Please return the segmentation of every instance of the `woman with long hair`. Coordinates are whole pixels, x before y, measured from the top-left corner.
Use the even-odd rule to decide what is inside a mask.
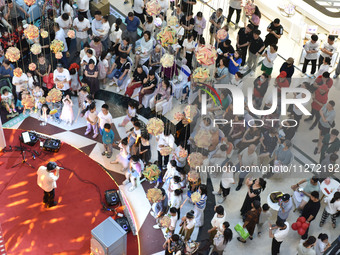
[[[229,228],[230,226],[229,222],[225,221],[222,225],[222,232],[219,231],[215,236],[213,240],[213,246],[214,244],[213,252],[216,252],[217,255],[222,255],[228,243],[232,240],[233,236],[232,230]]]
[[[255,10],[251,17],[249,21],[250,21],[250,23],[254,25],[254,29],[253,31],[258,29],[260,24],[261,17],[261,13],[258,7],[259,6],[255,6]]]
[[[327,197],[323,200],[327,203],[322,215],[322,217],[320,221],[320,227],[322,227],[329,216],[331,216],[332,226],[335,230],[336,226],[336,220],[337,214],[340,210],[340,192],[335,192],[333,196]]]
[[[246,182],[246,183],[248,187],[248,191],[242,207],[240,210],[242,216],[244,217],[248,211],[250,211],[252,207],[252,203],[256,200],[260,201],[260,195],[263,190],[265,190],[266,186],[266,181],[262,178],[255,179],[253,180],[248,178]]]
[[[151,110],[155,110],[156,112],[157,113],[161,111],[162,111],[163,106],[170,98],[172,94],[172,87],[170,81],[166,78],[164,78],[161,85],[156,89],[155,96],[152,98],[150,102],[150,106]]]

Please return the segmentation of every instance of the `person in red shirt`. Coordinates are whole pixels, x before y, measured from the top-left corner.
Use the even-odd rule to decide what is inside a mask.
[[[256,109],[260,109],[261,107],[264,96],[266,93],[268,88],[269,78],[268,80],[269,76],[265,73],[263,73],[263,74],[256,78],[253,84],[254,84],[253,99],[253,104]]]
[[[278,97],[281,98],[281,89],[285,87],[289,87],[290,85],[290,84],[287,78],[285,77],[287,77],[287,73],[284,71],[282,71],[277,77],[275,81],[274,86],[276,86],[278,89]]]
[[[308,118],[303,121],[309,121],[313,119],[315,115],[315,120],[311,127],[308,129],[310,130],[314,129],[315,125],[316,126],[320,119],[320,114],[319,112],[323,105],[327,103],[328,97],[328,92],[329,90],[326,84],[323,84],[317,89],[313,95],[313,101],[311,105],[312,107],[312,115]]]
[[[313,86],[315,89],[315,90],[320,86],[324,84],[326,84],[329,90],[331,88],[333,84],[333,80],[330,77],[330,73],[328,72],[324,72],[323,74],[317,77],[313,84]]]

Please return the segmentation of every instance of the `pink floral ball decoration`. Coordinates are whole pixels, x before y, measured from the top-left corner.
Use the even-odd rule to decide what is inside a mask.
[[[151,118],[148,123],[147,126],[148,133],[155,136],[160,135],[164,130],[164,124],[162,120],[154,117],[155,118]]]
[[[204,159],[202,154],[198,152],[194,152],[189,155],[187,160],[189,165],[190,165],[191,169],[192,168],[200,167],[203,163]]]
[[[41,33],[40,33],[42,38],[47,38],[49,34],[48,33],[47,31],[43,30],[42,29]]]
[[[157,0],[153,0],[149,1],[146,5],[146,11],[149,16],[158,16],[156,15],[160,14],[162,8],[160,4],[159,4]]]
[[[38,43],[36,43],[32,45],[31,48],[31,52],[35,55],[37,55],[41,53],[42,49],[41,50],[41,45]]]
[[[174,55],[171,55],[167,53],[165,54],[164,54],[160,60],[161,63],[164,68],[168,68],[173,66],[174,62]]]
[[[21,77],[23,73],[22,69],[18,67],[19,68],[15,68],[13,71],[13,75],[16,77]]]
[[[55,53],[56,60],[57,59],[61,59],[63,56],[62,52],[59,52]]]
[[[24,31],[24,33],[27,39],[31,40],[35,39],[39,37],[39,31],[38,27],[35,26],[30,24]]]
[[[75,31],[73,30],[69,30],[67,34],[68,37],[72,39],[75,38]]]
[[[228,36],[228,32],[224,29],[219,29],[217,32],[217,37],[219,40],[223,40],[224,39]]]
[[[11,62],[15,62],[19,60],[20,58],[20,50],[18,48],[14,47],[9,47],[7,50],[5,55],[6,59],[7,59]]]
[[[186,149],[182,148],[181,148],[179,152],[179,157],[184,158],[186,158],[188,155],[188,151]]]
[[[202,148],[208,148],[211,144],[212,135],[211,134],[208,130],[204,130],[202,129],[198,131],[194,138],[195,143],[197,147]]]
[[[181,121],[185,116],[183,113],[177,112],[174,114],[174,119],[178,121]]]
[[[207,45],[205,46],[200,48],[196,53],[196,58],[198,63],[202,65],[209,66],[215,64],[215,63],[217,56],[217,52],[211,45]]]
[[[29,70],[31,71],[35,71],[36,69],[36,64],[34,63],[30,63],[29,66]]]
[[[160,148],[160,154],[163,156],[167,156],[171,154],[173,150],[170,146],[168,146]]]
[[[31,6],[36,3],[36,0],[24,0],[24,1],[27,6]]]

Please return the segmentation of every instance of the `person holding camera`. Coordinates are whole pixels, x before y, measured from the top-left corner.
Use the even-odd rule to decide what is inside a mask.
[[[40,166],[37,172],[38,177],[37,178],[37,182],[38,186],[44,190],[43,203],[44,203],[46,208],[49,208],[57,205],[57,202],[54,201],[55,193],[55,189],[57,186],[56,182],[59,178],[59,172],[60,168],[58,167],[56,163],[51,161],[45,166]]]

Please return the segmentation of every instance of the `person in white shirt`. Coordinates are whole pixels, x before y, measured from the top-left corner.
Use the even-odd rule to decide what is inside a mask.
[[[186,39],[183,41],[183,45],[182,46],[185,53],[185,57],[187,61],[187,66],[191,69],[192,69],[192,65],[193,53],[195,50],[196,43],[195,43],[193,34],[188,34]]]
[[[18,96],[20,92],[27,89],[28,83],[28,78],[26,74],[25,73],[21,73],[23,74],[19,77],[13,76],[12,81],[12,83],[15,87],[16,92],[17,96]]]
[[[168,146],[172,148],[174,148],[174,137],[171,133],[170,129],[165,129],[163,133],[156,137],[157,142],[158,160],[158,165],[160,169],[166,168],[169,161],[169,155],[165,156],[162,156],[160,152],[163,147],[167,147]],[[164,159],[164,165],[163,162],[163,157]]]
[[[161,12],[164,13],[164,20],[167,20],[167,11],[169,8],[169,0],[159,0],[158,2],[161,7]]]
[[[208,232],[210,235],[210,241],[214,240],[213,239],[217,233],[218,232],[222,232],[221,225],[222,227],[223,222],[227,221],[226,220],[226,215],[224,209],[225,208],[221,205],[217,205],[219,206],[215,206],[214,210],[215,212],[213,219],[211,221],[212,228],[209,229]]]
[[[140,44],[139,47],[136,47],[136,52],[135,61],[136,65],[140,64],[144,64],[150,57],[151,52],[153,48],[153,41],[151,38],[151,34],[148,30],[143,33],[143,37],[139,40]]]
[[[37,183],[40,188],[43,189],[44,193],[43,202],[47,208],[53,207],[54,206],[58,203],[54,201],[55,195],[55,189],[57,186],[56,182],[59,178],[59,171],[60,169],[55,162],[50,162],[45,166],[40,166],[37,172]]]
[[[108,15],[104,15],[106,16],[103,16],[101,21],[102,25],[100,29],[97,29],[97,33],[98,33],[105,51],[108,49],[108,44],[110,28],[110,25],[108,21]]]
[[[328,240],[328,235],[324,233],[320,233],[316,242],[315,247],[315,255],[323,255],[324,253],[331,245]]]
[[[107,104],[103,104],[101,110],[98,115],[98,122],[100,134],[102,135],[102,132],[104,128],[104,125],[107,123],[111,125],[112,123],[112,116],[109,111],[109,106]]]
[[[273,228],[270,222],[269,225],[269,237],[272,238],[272,248],[271,246],[272,253],[270,254],[276,255],[280,253],[280,247],[282,243],[286,238],[288,236],[290,227],[288,222],[283,221],[282,219],[278,219],[276,222],[276,226],[274,227]]]
[[[77,16],[81,15],[86,18],[88,18],[89,2],[89,0],[77,0],[78,11],[79,15]]]
[[[335,192],[333,196],[331,195],[325,198],[324,200],[326,204],[326,206],[323,212],[322,217],[320,221],[320,227],[322,227],[329,216],[331,216],[332,224],[332,226],[335,230],[336,226],[336,221],[337,213],[340,212],[340,192],[338,191],[336,192]]]
[[[142,0],[134,0],[133,11],[134,11],[134,15],[140,19],[141,24],[144,24],[145,20],[145,17],[143,11],[144,13],[144,1]]]
[[[329,72],[331,62],[331,58],[329,57],[325,57],[324,59],[323,57],[323,62],[321,66],[319,66],[319,69],[315,76],[318,77],[322,76],[324,72]]]
[[[58,22],[55,22],[54,25],[55,36],[55,40],[59,40],[63,42],[64,48],[63,53],[62,51],[63,56],[61,60],[61,61],[65,67],[68,67],[68,61],[66,55],[67,57],[68,50],[68,46],[65,38],[66,38],[65,32],[64,31],[60,26]]]
[[[171,207],[169,210],[170,214],[170,224],[168,228],[168,232],[171,236],[174,232],[176,227],[177,219],[178,221],[177,209],[175,207]]]
[[[318,56],[319,46],[320,46],[318,42],[318,37],[315,33],[311,36],[311,40],[306,43],[304,47],[306,54],[302,70],[302,72],[301,76],[304,77],[306,73],[307,67],[310,61],[311,61],[312,65],[311,74],[312,78],[315,78],[314,74],[316,71],[316,64]]]
[[[239,72],[236,72],[235,76],[234,77],[233,76],[231,80],[231,84],[236,86],[242,90],[243,88],[243,74]]]
[[[225,172],[223,169],[222,175],[220,179],[220,184],[219,189],[216,193],[214,190],[213,194],[221,196],[221,199],[217,202],[220,204],[222,204],[225,200],[227,196],[228,196],[230,192],[231,184],[234,184],[235,182],[233,177],[233,173],[230,170],[228,167]],[[228,165],[232,166],[228,161],[226,164],[227,167],[230,166]]]
[[[79,55],[81,50],[81,45],[83,42],[83,48],[88,39],[88,34],[87,32],[91,27],[90,23],[88,19],[84,18],[84,16],[80,14],[77,18],[74,19],[73,24],[74,29],[75,27],[76,33],[77,51],[77,55]]]
[[[61,4],[61,14],[67,13],[70,17],[72,21],[73,20],[74,14],[73,9],[70,3],[70,0],[63,0]]]
[[[96,36],[100,36],[100,32],[99,32],[102,28],[103,24],[102,23],[102,15],[101,11],[95,11],[95,19],[92,20],[92,36],[94,37]]]
[[[86,66],[87,65],[88,65],[90,60],[92,59],[93,60],[95,65],[97,64],[97,60],[95,56],[94,51],[93,52],[92,48],[89,48],[86,52],[85,56],[82,58],[80,63],[81,65],[81,71],[85,71],[84,70]]]
[[[319,58],[319,70],[323,62],[324,58],[329,57],[331,60],[333,55],[336,51],[336,47],[334,41],[335,43],[335,37],[334,35],[330,35],[329,34],[327,43],[324,43],[323,47],[319,50],[321,50]]]
[[[71,79],[69,71],[65,68],[63,67],[62,63],[58,63],[57,65],[57,69],[53,71],[53,79],[57,89],[58,89],[62,91],[64,95],[68,94],[71,96],[70,90],[70,86],[69,82]]]
[[[273,68],[274,62],[274,61],[277,57],[278,54],[277,53],[278,48],[277,45],[270,45],[270,47],[266,49],[262,56],[264,57],[261,68],[261,71],[265,72],[268,76],[270,79]]]
[[[188,241],[190,238],[195,226],[194,212],[193,211],[189,211],[182,219],[181,225],[180,223],[181,228],[178,235],[183,236],[184,241]]]
[[[56,21],[63,30],[67,45],[68,49],[70,46],[71,40],[72,39],[68,37],[68,32],[72,26],[72,20],[70,16],[66,13],[64,13],[56,19]]]
[[[82,60],[87,54],[87,50],[90,49],[92,50],[94,56],[96,56],[96,51],[92,48],[90,46],[88,42],[86,42],[83,46],[83,48],[80,52],[79,58]]]
[[[110,41],[112,42],[112,46],[113,46],[118,49],[118,45],[119,45],[122,39],[122,31],[120,27],[122,23],[122,21],[119,17],[118,19],[116,19],[115,23],[113,23],[111,28],[111,32],[109,36]]]

